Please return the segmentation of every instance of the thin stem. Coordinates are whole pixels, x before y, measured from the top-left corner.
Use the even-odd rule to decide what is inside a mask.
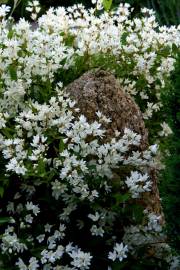
[[[11,17],[14,11],[20,3],[21,1],[22,0],[17,1],[19,0],[14,0],[14,4],[10,14],[9,17]]]

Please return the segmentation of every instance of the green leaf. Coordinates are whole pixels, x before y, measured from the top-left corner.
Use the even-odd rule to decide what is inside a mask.
[[[56,173],[55,169],[50,170],[48,173],[46,173],[49,183],[51,181],[56,174]]]
[[[177,112],[176,115],[177,120],[180,121],[180,112]]]
[[[168,57],[170,53],[170,47],[168,46],[166,46],[162,48],[157,54],[158,56],[163,57]]]
[[[12,39],[12,38],[14,34],[14,30],[10,29],[8,35],[8,39]]]
[[[143,216],[144,218],[143,209],[144,209],[143,206],[139,205],[133,205],[132,210],[133,212],[133,216],[135,220],[138,224],[142,222]]]
[[[109,11],[112,5],[112,0],[103,0],[103,6],[106,11]]]
[[[0,4],[6,4],[8,1],[9,0],[0,0]]]
[[[16,66],[12,65],[11,65],[9,67],[9,72],[12,80],[17,80],[17,75]]]
[[[13,137],[12,136],[11,132],[12,134],[12,129],[7,127],[1,130],[1,131],[4,136],[7,136],[5,137],[9,139]]]
[[[62,138],[61,137],[59,144],[59,152],[62,153],[64,151],[65,147],[65,145]]]
[[[39,159],[38,164],[38,174],[40,177],[44,177],[46,173],[45,167],[45,163],[43,159]]]
[[[0,187],[0,197],[2,198],[4,194],[4,188],[2,187]]]
[[[127,269],[127,262],[114,262],[112,265],[112,270],[118,270]]]
[[[121,37],[121,43],[122,45],[126,45],[127,43],[126,38],[127,40],[128,34],[129,36],[128,32],[124,32]]]
[[[180,51],[176,44],[173,43],[172,45],[172,49],[173,53],[178,54]]]
[[[65,45],[70,47],[73,46],[74,40],[75,40],[75,36],[71,35],[67,35],[69,36],[65,37],[65,41],[64,39]]]
[[[42,246],[40,247],[34,248],[29,251],[32,253],[33,257],[34,256],[40,259],[41,258],[41,254],[42,250],[46,248],[46,246]]]
[[[10,217],[0,217],[0,224],[8,223],[10,221]]]
[[[129,193],[124,193],[126,194],[116,194],[113,196],[116,200],[116,202],[117,204],[125,202],[131,197]]]

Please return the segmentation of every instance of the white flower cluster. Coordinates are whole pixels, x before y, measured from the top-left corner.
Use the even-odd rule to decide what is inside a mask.
[[[75,57],[88,55],[88,65],[93,67],[92,57],[103,53],[105,59],[109,51],[115,59],[115,65],[112,69],[122,66],[123,69],[128,71],[126,75],[118,74],[121,84],[125,91],[132,95],[138,95],[146,105],[147,110],[143,113],[146,119],[152,117],[152,115],[160,110],[162,105],[160,99],[159,93],[165,85],[166,79],[174,68],[175,56],[173,52],[173,44],[178,48],[180,44],[180,27],[158,27],[154,13],[146,9],[142,9],[142,14],[150,14],[141,18],[129,19],[130,13],[130,6],[121,4],[115,11],[105,12],[97,17],[94,9],[87,10],[81,5],[76,5],[66,9],[62,7],[55,9],[51,8],[46,14],[39,18],[38,23],[39,27],[35,30],[31,30],[30,24],[23,19],[13,26],[9,33],[13,36],[9,38],[8,22],[3,20],[0,27],[0,43],[2,44],[0,58],[0,68],[2,76],[4,99],[3,106],[13,105],[17,107],[17,102],[23,102],[24,95],[29,92],[32,83],[39,79],[43,81],[52,81],[57,71],[61,68],[66,69],[76,64]],[[6,13],[9,8],[2,6],[2,14]],[[72,44],[67,45],[68,37],[72,37]],[[35,92],[38,89],[35,83],[33,86]],[[35,8],[39,1],[34,1]],[[139,85],[144,80],[145,84]]]
[[[71,78],[72,71],[100,66],[107,67],[119,78],[119,82],[125,92],[141,100],[145,108],[143,117],[148,120],[156,113],[160,112],[162,106],[160,95],[173,68],[175,57],[174,47],[179,49],[180,41],[180,27],[158,27],[153,11],[143,9],[142,13],[150,14],[141,18],[130,19],[130,6],[121,4],[116,10],[101,13],[97,16],[97,9],[101,9],[102,1],[96,1],[96,8],[87,10],[80,4],[66,9],[62,7],[56,9],[50,8],[47,13],[38,19],[38,28],[32,31],[30,24],[23,19],[11,26],[5,17],[10,8],[4,6],[0,7],[0,122],[0,147],[3,171],[11,189],[9,193],[5,191],[6,207],[2,210],[4,214],[10,216],[10,226],[3,226],[2,238],[0,247],[5,260],[16,261],[16,265],[21,270],[91,269],[98,252],[90,248],[91,241],[87,241],[87,249],[82,248],[79,231],[92,241],[101,238],[105,254],[113,244],[114,250],[105,255],[111,261],[121,261],[127,257],[127,253],[135,253],[139,245],[146,245],[157,240],[157,235],[161,233],[160,217],[149,212],[141,224],[124,227],[120,221],[125,212],[130,192],[133,199],[139,198],[143,192],[150,192],[152,180],[148,174],[149,168],[155,166],[154,158],[158,148],[156,144],[141,152],[137,150],[141,142],[141,136],[126,128],[123,134],[116,132],[114,138],[105,143],[106,130],[102,130],[101,123],[112,121],[100,112],[96,112],[98,120],[90,123],[80,114],[76,104],[62,88],[68,81],[64,77]],[[162,125],[163,130],[158,136],[166,136],[172,132],[164,121]],[[28,10],[39,12],[38,2],[34,0]],[[118,234],[125,234],[122,240],[114,234],[114,226],[120,223]],[[54,224],[48,224],[54,218]],[[39,253],[34,256],[34,250]]]
[[[1,246],[0,246],[3,253],[7,253],[6,252],[10,253],[10,254],[14,252],[21,253],[25,250],[27,249],[27,247],[24,243],[20,242],[18,238],[16,233],[14,231],[14,227],[10,226],[12,227],[7,226],[9,227],[5,230],[5,232],[2,237],[2,242]]]
[[[166,137],[173,133],[171,129],[168,125],[167,123],[163,122],[161,125],[162,129],[163,130],[159,132],[159,134],[161,137],[165,136]]]
[[[75,119],[71,111],[74,105],[67,95],[57,88],[58,93],[58,97],[52,97],[48,104],[44,104],[32,103],[15,117],[15,129],[18,137],[14,140],[10,139],[6,139],[2,140],[1,145],[3,157],[8,160],[6,167],[7,172],[14,172],[19,175],[24,175],[28,174],[37,175],[41,172],[41,177],[46,166],[48,167],[53,165],[54,169],[59,171],[59,178],[52,182],[52,195],[57,199],[65,193],[68,189],[67,185],[64,180],[72,187],[72,192],[80,195],[82,199],[88,198],[91,201],[98,196],[98,191],[89,189],[84,177],[88,175],[112,178],[113,174],[112,169],[117,168],[121,164],[127,165],[132,165],[140,167],[145,167],[153,163],[152,150],[147,150],[142,153],[138,151],[133,151],[131,156],[126,155],[132,145],[139,146],[141,137],[128,129],[124,129],[124,136],[114,138],[108,143],[102,144],[97,141],[103,138],[105,131],[101,129],[101,125],[96,121],[90,124],[84,116],[80,116],[78,120]],[[59,135],[57,134],[62,134],[63,138],[59,137],[59,142],[64,147],[59,154],[59,149],[56,150],[57,154],[53,157],[48,157],[48,153],[51,145],[49,141],[53,139],[52,134],[47,134],[51,128],[55,131],[54,137]],[[149,191],[150,185],[148,181],[141,189],[136,183],[142,181],[139,174],[137,181],[130,181],[126,180],[128,186],[137,193],[142,192]],[[88,169],[90,166],[94,166],[94,170],[90,172]],[[93,139],[87,143],[86,141],[91,135]],[[87,162],[88,156],[93,156],[95,157]],[[30,143],[26,144],[30,139]],[[73,149],[73,155],[71,152]]]
[[[40,214],[40,206],[32,202],[30,198],[35,193],[38,186],[48,181],[52,188],[52,196],[58,201],[64,202],[59,215],[60,221],[69,224],[72,213],[75,212],[83,201],[95,202],[101,195],[99,190],[104,190],[105,194],[110,194],[112,185],[113,171],[121,166],[131,166],[145,173],[144,175],[139,172],[137,181],[131,181],[131,186],[125,177],[124,181],[132,194],[137,194],[148,191],[150,187],[148,179],[147,171],[149,164],[154,165],[153,157],[156,150],[157,146],[151,146],[144,152],[134,151],[130,151],[132,146],[138,147],[142,136],[138,135],[126,128],[123,135],[117,132],[115,137],[108,142],[103,143],[103,139],[106,131],[101,129],[101,124],[97,122],[88,123],[86,118],[81,115],[78,119],[73,115],[77,110],[75,106],[67,94],[57,87],[55,96],[50,99],[48,103],[41,104],[31,101],[25,104],[23,109],[15,114],[13,131],[14,135],[14,139],[6,139],[5,133],[2,137],[1,144],[1,149],[4,159],[8,163],[5,165],[7,173],[10,175],[14,173],[19,176],[27,180],[30,176],[30,186],[22,183],[22,190],[27,191],[27,200],[24,207],[19,203],[16,208],[14,202],[9,202],[7,209],[8,213],[22,215],[24,212],[24,217],[20,219],[20,227],[22,231],[31,228]],[[89,269],[92,256],[89,252],[84,252],[79,248],[67,252],[67,247],[62,245],[61,241],[66,235],[65,231],[66,226],[62,224],[59,229],[51,232],[52,226],[47,224],[44,231],[42,231],[35,236],[29,236],[28,242],[32,244],[34,242],[39,245],[46,243],[47,247],[41,251],[41,257],[40,261],[30,257],[28,264],[23,261],[23,256],[17,263],[20,269],[38,269],[39,265],[42,265],[48,269],[48,265],[54,264],[64,257],[65,252],[72,258],[71,265],[77,269]],[[92,237],[103,237],[115,220],[115,213],[101,208],[93,214],[87,216],[94,222],[90,229]],[[3,243],[1,247],[4,252],[7,250],[24,250],[28,244],[20,244],[16,234],[8,236],[14,239],[12,244],[11,239],[7,238],[6,231],[2,239]],[[120,261],[126,257],[127,248],[117,244],[112,254],[110,253],[109,258],[116,258]],[[15,193],[14,200],[21,200],[21,194]],[[37,178],[38,182],[32,183],[31,178]],[[6,129],[8,122],[2,126],[2,131]],[[95,178],[100,178],[100,183],[96,184]],[[12,166],[14,160],[16,161],[16,166]],[[17,165],[21,163],[21,170]],[[134,178],[135,171],[131,171]],[[32,190],[31,185],[34,185]]]
[[[102,10],[103,8],[103,0],[93,0],[91,1],[93,5],[94,4],[95,4],[97,9],[98,10]]]
[[[171,251],[171,247],[167,244],[165,240],[165,236],[162,230],[162,226],[161,221],[162,223],[162,217],[161,216],[154,213],[150,213],[146,208],[144,212],[148,221],[147,226],[140,225],[134,226],[130,226],[125,229],[125,233],[123,238],[123,242],[128,245],[129,251],[130,252],[135,255],[137,251],[136,247],[142,248],[145,245],[151,246],[154,250],[154,254],[155,258],[161,258],[165,255],[165,260],[167,265],[169,265],[168,269],[172,269],[177,270],[179,266],[180,261],[179,257],[173,255]]]
[[[31,14],[31,16],[32,20],[36,20],[39,12],[40,12],[41,9],[39,1],[35,0],[31,2],[28,2],[28,6],[26,7],[26,11],[30,12]]]
[[[10,7],[5,5],[1,5],[0,8],[0,19],[6,16],[10,10]]]
[[[25,264],[21,258],[19,258],[17,263],[16,264],[20,270],[35,270],[39,269],[39,265],[37,259],[35,257],[31,257],[29,261],[29,265],[28,266],[26,265]]]
[[[100,212],[96,211],[95,214],[90,214],[89,213],[88,218],[92,220],[95,224],[93,224],[90,230],[93,237],[94,236],[98,236],[103,237],[106,232],[107,234],[108,228],[108,224],[112,225],[115,219],[115,214],[111,211],[110,210],[108,211],[104,209],[100,209]]]
[[[132,225],[128,227],[125,229],[125,233],[123,239],[124,243],[128,245],[129,249],[133,251],[134,252],[136,252],[135,246],[139,246],[140,247],[146,244],[146,245],[150,244],[151,245],[156,244],[156,242],[164,242],[164,233],[162,233],[162,223],[161,225],[162,217],[159,215],[154,214],[156,213],[149,213],[146,208],[144,211],[147,221],[147,225],[143,226],[143,225],[132,226]]]
[[[125,182],[130,190],[131,194],[132,194],[132,198],[138,198],[140,193],[145,192],[149,192],[151,189],[151,181],[147,181],[149,180],[149,177],[147,173],[143,175],[137,171],[132,171],[130,177],[127,177],[126,181]]]
[[[70,257],[74,260],[71,263],[73,266],[78,268],[79,269],[86,270],[84,269],[89,269],[90,264],[92,257],[90,254],[91,253],[85,253],[80,250],[73,250],[69,253]]]
[[[113,261],[115,261],[117,258],[120,262],[121,261],[125,258],[127,258],[128,247],[126,244],[124,247],[123,243],[120,244],[116,243],[115,248],[114,246],[113,252],[109,252],[108,258]]]

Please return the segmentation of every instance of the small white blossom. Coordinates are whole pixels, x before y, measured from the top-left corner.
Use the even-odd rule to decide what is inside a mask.
[[[2,236],[2,243],[0,247],[1,247],[3,253],[7,253],[5,252],[12,253],[14,250],[14,252],[21,253],[28,248],[27,247],[24,243],[21,243],[17,236],[18,235],[9,229],[11,228],[8,228]]]
[[[45,232],[49,232],[50,234],[51,230],[51,227],[52,229],[53,225],[47,224],[43,227],[45,228]]]
[[[117,258],[120,262],[121,261],[125,258],[127,258],[128,247],[122,243],[120,244],[116,243],[116,245],[114,247],[113,252],[109,252],[108,258],[113,261],[115,261]]]
[[[149,182],[149,178],[148,174],[146,174],[142,175],[142,174],[136,171],[132,171],[134,172],[131,172],[131,176],[126,178],[125,184],[126,182],[126,184],[129,188],[133,198],[138,198],[141,193],[144,192],[149,192],[151,190],[151,186],[152,184],[150,180]]]
[[[26,222],[31,224],[33,222],[33,218],[31,214],[29,214],[25,216],[25,220]]]
[[[91,220],[95,222],[99,220],[101,215],[97,212],[95,212],[95,215],[91,214],[88,215],[88,216]]]
[[[40,208],[36,205],[35,205],[31,202],[27,202],[26,204],[26,208],[28,211],[32,211],[35,216],[37,216],[38,213],[40,213]]]
[[[19,268],[21,270],[28,270],[27,266],[25,264],[21,258],[19,258],[17,262],[16,263],[16,264]]]
[[[45,238],[45,234],[42,234],[36,237],[36,238],[39,243],[43,242]]]
[[[80,250],[75,251],[74,249],[73,251],[69,253],[70,257],[74,260],[70,262],[72,263],[71,264],[75,267],[82,270],[89,269],[90,267],[92,256],[91,257],[90,253],[86,253]]]
[[[5,5],[1,5],[0,8],[0,18],[3,17],[5,17],[10,10],[10,7]]]
[[[103,237],[105,232],[103,228],[100,226],[99,227],[95,225],[93,225],[90,230],[92,235],[95,236],[99,236]]]
[[[159,132],[159,134],[161,137],[165,136],[166,137],[172,134],[173,133],[171,129],[167,123],[163,122],[161,125],[162,129],[163,130]]]

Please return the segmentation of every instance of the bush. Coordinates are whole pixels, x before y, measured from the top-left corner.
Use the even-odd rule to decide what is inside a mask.
[[[49,10],[47,14],[39,18],[37,30],[33,31],[29,23],[22,19],[16,25],[4,18],[8,9],[5,5],[0,8],[1,19],[0,32],[1,55],[0,76],[1,97],[0,102],[0,117],[1,185],[2,208],[0,221],[1,239],[1,269],[93,269],[170,269],[176,269],[177,262],[165,240],[162,228],[162,216],[146,208],[142,201],[150,191],[153,180],[149,174],[151,168],[156,169],[159,165],[156,157],[158,147],[164,151],[166,141],[165,137],[172,133],[165,120],[161,96],[170,82],[170,74],[173,69],[179,47],[179,27],[158,27],[153,12],[144,8],[140,18],[130,19],[131,13],[128,5],[121,5],[118,9],[111,12],[99,12],[73,6],[68,12],[63,8]],[[103,137],[107,134],[100,124],[111,120],[100,115],[95,122],[89,124],[83,115],[77,117],[78,107],[65,92],[63,88],[86,71],[97,68],[109,70],[116,76],[123,91],[132,96],[141,109],[149,131],[152,145],[139,153],[140,136],[129,129],[125,129],[123,134],[116,133],[115,137],[104,144]],[[115,180],[114,172],[119,170]]]

